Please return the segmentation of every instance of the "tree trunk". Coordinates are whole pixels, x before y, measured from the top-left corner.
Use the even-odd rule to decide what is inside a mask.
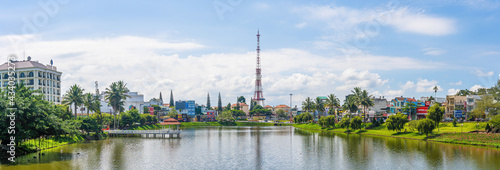
[[[77,107],[75,102],[74,108],[75,116],[75,121],[77,118]]]

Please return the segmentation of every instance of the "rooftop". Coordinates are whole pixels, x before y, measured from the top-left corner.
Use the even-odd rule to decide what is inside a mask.
[[[57,71],[57,69],[56,67],[49,64],[45,65],[36,61],[26,60],[22,60],[24,61],[14,61],[11,63],[15,64],[15,68],[17,69],[30,68],[37,68],[46,69],[50,70]],[[8,68],[8,63],[6,62],[1,65],[0,66],[0,70],[7,70]]]

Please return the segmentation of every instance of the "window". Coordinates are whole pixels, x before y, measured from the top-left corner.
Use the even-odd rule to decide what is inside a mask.
[[[42,76],[41,72],[38,72],[38,77],[42,77]]]
[[[8,79],[9,75],[8,74],[4,74],[4,79]]]
[[[29,79],[28,81],[28,85],[34,85],[34,80],[33,79]]]
[[[34,76],[33,72],[29,72],[28,77],[34,77]]]
[[[25,73],[23,72],[22,73],[21,71],[20,78],[24,78],[25,77]]]

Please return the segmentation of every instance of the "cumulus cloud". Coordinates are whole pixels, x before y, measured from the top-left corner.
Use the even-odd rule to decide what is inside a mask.
[[[337,77],[337,80],[344,83],[345,84],[337,87],[335,88],[338,90],[346,90],[351,89],[355,87],[370,88],[376,87],[384,84],[388,82],[388,80],[384,80],[380,78],[380,75],[376,73],[372,73],[366,70],[364,71],[357,71],[354,69],[346,69],[341,75]]]
[[[479,85],[475,85],[471,87],[470,90],[471,91],[476,91],[481,88],[485,88],[483,86]]]
[[[493,71],[485,72],[484,72],[480,70],[475,70],[477,71],[473,71],[473,74],[477,75],[475,76],[484,77],[488,77],[493,75],[494,73]]]
[[[436,84],[439,82],[435,80],[431,80],[423,79],[419,78],[416,85],[416,92],[431,92],[435,91],[433,89],[436,85],[438,88],[438,90],[442,90],[440,86]]]
[[[453,95],[457,94],[460,90],[461,89],[457,89],[451,88],[453,89],[449,89],[447,93],[449,95]]]

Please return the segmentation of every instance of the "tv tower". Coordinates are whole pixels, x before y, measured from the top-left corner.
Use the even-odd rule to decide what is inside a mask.
[[[258,105],[264,106],[264,102],[265,98],[263,96],[262,84],[261,79],[262,79],[260,61],[260,35],[259,30],[256,36],[257,36],[257,58],[256,75],[255,88],[253,100],[257,102]]]

